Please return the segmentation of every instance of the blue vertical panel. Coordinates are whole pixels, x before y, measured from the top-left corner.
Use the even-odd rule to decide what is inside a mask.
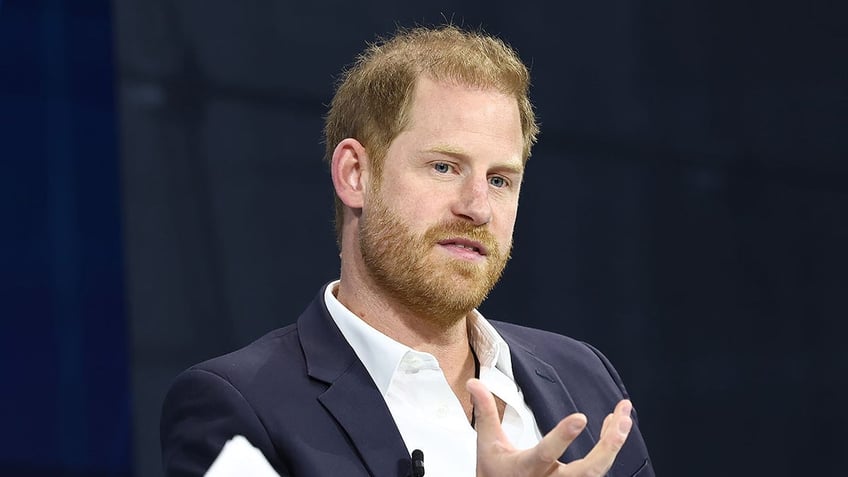
[[[73,1],[50,0],[0,3],[0,228],[0,318],[0,379],[3,383],[0,421],[5,424],[0,443],[0,475],[41,476],[130,475],[130,410],[127,324],[124,301],[118,156],[110,2],[104,1]]]

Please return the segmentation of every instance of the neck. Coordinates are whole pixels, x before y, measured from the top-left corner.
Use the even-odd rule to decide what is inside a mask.
[[[463,315],[452,317],[440,317],[436,318],[423,316],[414,312],[385,293],[376,285],[347,275],[343,272],[338,287],[334,292],[338,300],[353,313],[369,325],[389,337],[418,351],[431,353],[438,358],[441,353],[456,349],[468,350],[467,316]]]
[[[467,317],[463,316],[451,325],[436,325],[431,321],[420,319],[378,293],[372,289],[353,287],[342,277],[335,293],[338,300],[348,309],[369,325],[387,336],[417,351],[429,353],[436,358],[448,384],[462,405],[470,421],[473,413],[470,397],[464,384],[475,375],[475,358],[469,343],[467,327]]]
[[[464,389],[464,381],[473,376],[473,359],[469,343],[466,316],[446,317],[435,318],[422,316],[411,311],[382,290],[365,271],[364,265],[356,267],[356,257],[352,260],[345,260],[343,255],[340,283],[334,293],[339,301],[353,313],[369,325],[387,336],[415,350],[432,354],[438,361],[452,387],[461,380],[459,387]]]

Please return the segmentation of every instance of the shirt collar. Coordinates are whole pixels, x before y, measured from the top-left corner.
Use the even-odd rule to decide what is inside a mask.
[[[369,373],[382,395],[385,396],[394,373],[403,358],[411,348],[390,338],[369,325],[353,313],[340,302],[333,293],[340,282],[336,281],[329,284],[325,289],[324,299],[329,312],[341,332]]]
[[[467,316],[467,322],[469,341],[476,354],[482,368],[496,368],[502,372],[514,381],[514,378],[509,347],[506,342],[495,329],[483,316],[479,311],[474,310]]]
[[[369,373],[382,395],[386,395],[393,376],[407,353],[419,353],[409,347],[396,341],[370,326],[338,301],[333,293],[339,282],[338,280],[327,285],[324,296],[324,301],[331,316],[341,332]],[[476,354],[482,368],[496,368],[514,381],[509,349],[508,345],[494,328],[477,310],[473,310],[467,317],[469,341]]]

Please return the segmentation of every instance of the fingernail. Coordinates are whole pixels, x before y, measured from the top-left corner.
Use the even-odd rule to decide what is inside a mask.
[[[577,433],[581,431],[582,429],[582,424],[578,422],[571,422],[568,427],[569,431],[573,433]]]

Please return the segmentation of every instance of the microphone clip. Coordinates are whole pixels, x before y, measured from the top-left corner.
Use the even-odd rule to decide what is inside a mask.
[[[424,462],[423,452],[418,449],[413,450],[411,455],[412,469],[411,477],[422,477],[425,475]]]

